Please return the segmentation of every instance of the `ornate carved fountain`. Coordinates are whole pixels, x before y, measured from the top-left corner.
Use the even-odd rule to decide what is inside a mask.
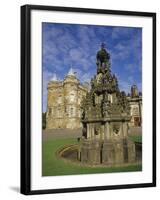
[[[118,81],[115,75],[111,73],[110,54],[106,50],[104,44],[102,44],[101,49],[97,53],[97,74],[91,80],[91,89],[82,103],[82,118],[83,130],[81,144],[79,152],[81,162],[86,163],[93,165],[100,164],[114,165],[116,164],[131,163],[135,162],[135,145],[128,137],[128,123],[130,120],[130,111],[129,104],[127,100],[125,92],[119,90]]]

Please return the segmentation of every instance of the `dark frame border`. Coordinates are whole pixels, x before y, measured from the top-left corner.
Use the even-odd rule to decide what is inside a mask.
[[[130,11],[112,10],[96,9],[84,8],[62,7],[51,6],[35,5],[25,5],[21,7],[21,157],[21,181],[20,179],[21,184],[20,193],[28,195],[38,194],[61,193],[72,192],[93,191],[100,190],[123,189],[133,188],[156,187],[156,13],[144,12]],[[152,176],[152,183],[132,184],[105,186],[84,187],[70,188],[53,189],[45,190],[31,190],[31,168],[30,170],[31,162],[31,99],[31,52],[31,11],[33,10],[59,11],[72,12],[88,13],[107,14],[118,15],[133,16],[152,17],[153,26],[152,29],[153,36],[152,40],[153,54],[152,52],[153,58],[153,72],[152,76],[153,80],[153,90],[152,94],[153,104],[152,106],[153,110],[152,115],[153,113],[153,131],[152,135],[153,139],[153,147],[152,152],[153,158],[152,165],[153,169]]]

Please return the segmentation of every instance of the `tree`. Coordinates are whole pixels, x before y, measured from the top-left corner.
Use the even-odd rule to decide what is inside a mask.
[[[46,112],[44,113],[42,113],[42,128],[45,129],[46,127]]]

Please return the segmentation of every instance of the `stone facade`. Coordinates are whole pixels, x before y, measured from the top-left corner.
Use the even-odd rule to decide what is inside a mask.
[[[142,126],[142,95],[139,91],[138,93],[138,89],[136,85],[133,85],[131,88],[131,92],[128,96],[127,98],[129,102],[130,106],[130,110],[131,120],[129,123],[130,128],[131,127],[135,127]]]
[[[75,129],[79,128],[82,126],[80,121],[81,115],[80,102],[81,104],[82,99],[86,94],[88,89],[87,86],[82,85],[77,78],[72,69],[71,68],[68,74],[64,79],[63,81],[58,81],[55,75],[54,75],[53,79],[49,82],[48,87],[48,100],[47,104],[46,125],[46,129],[58,129],[62,128]]]

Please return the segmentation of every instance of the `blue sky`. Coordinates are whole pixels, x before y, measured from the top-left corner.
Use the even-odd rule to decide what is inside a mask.
[[[51,79],[54,73],[56,73],[59,79],[62,80],[68,72],[71,66],[77,74],[77,76],[81,82],[89,82],[91,78],[96,74],[96,53],[100,49],[100,45],[103,41],[106,45],[106,50],[110,53],[111,57],[111,67],[112,73],[115,73],[118,79],[120,89],[126,91],[128,94],[131,85],[136,84],[139,90],[142,91],[142,74],[141,70],[142,66],[142,28],[128,27],[107,26],[87,25],[66,24],[46,23],[42,23],[42,51],[43,61],[42,65],[43,71],[43,111],[46,111],[47,99],[47,84]]]

